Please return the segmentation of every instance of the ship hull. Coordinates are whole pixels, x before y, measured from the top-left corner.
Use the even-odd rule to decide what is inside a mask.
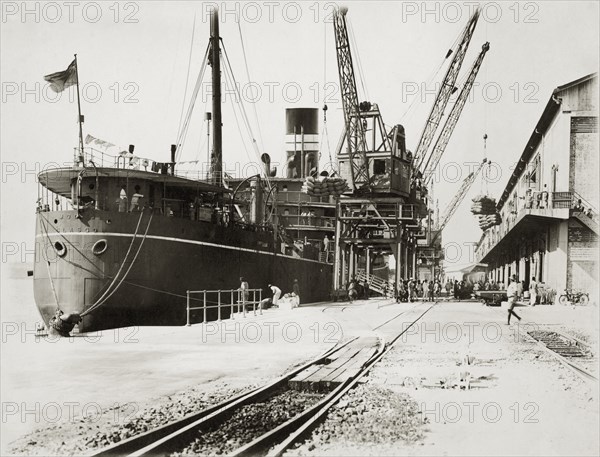
[[[264,298],[270,283],[279,286],[284,293],[291,292],[294,279],[299,280],[302,303],[324,300],[329,296],[333,266],[315,260],[296,258],[277,253],[272,234],[156,215],[151,218],[150,213],[123,213],[89,210],[78,220],[74,211],[38,213],[36,236],[36,261],[34,271],[34,298],[44,320],[47,324],[58,308],[67,313],[85,313],[78,331],[85,332],[131,326],[185,325],[186,321],[186,290],[221,290],[236,289],[242,275],[252,288],[262,289]],[[218,318],[216,310],[208,310],[208,321]],[[203,318],[202,312],[195,312],[191,322],[197,322]],[[229,318],[230,308],[223,308],[220,318]],[[105,246],[105,251],[97,254]]]

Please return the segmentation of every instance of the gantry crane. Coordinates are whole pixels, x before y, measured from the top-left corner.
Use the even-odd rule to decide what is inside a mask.
[[[451,111],[433,148],[432,153],[424,163],[421,169],[423,177],[423,183],[426,187],[431,180],[435,170],[443,154],[464,107],[484,58],[489,48],[489,42],[485,42],[479,55],[473,64],[469,74]]]
[[[415,157],[415,171],[419,171],[422,176],[424,170],[422,166],[428,159],[428,150],[438,128],[448,102],[450,97],[456,90],[455,85],[460,69],[476,26],[480,13],[479,7],[477,8],[471,17],[462,34],[456,50],[443,80],[424,128],[414,155]]]

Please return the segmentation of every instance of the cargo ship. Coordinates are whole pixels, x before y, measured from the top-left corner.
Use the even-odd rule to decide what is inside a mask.
[[[130,326],[184,325],[186,321],[186,290],[232,290],[240,286],[240,276],[253,288],[267,290],[268,284],[276,284],[284,293],[292,290],[294,280],[298,280],[301,301],[305,303],[328,299],[332,283],[333,255],[327,251],[325,236],[333,237],[335,222],[335,200],[330,196],[310,196],[300,190],[306,176],[318,174],[317,109],[287,109],[288,157],[286,178],[276,178],[270,168],[270,157],[263,153],[260,175],[244,178],[228,178],[222,171],[220,43],[217,12],[213,11],[207,64],[211,66],[213,91],[212,110],[212,156],[210,173],[201,180],[180,173],[177,161],[177,145],[171,145],[169,160],[159,163],[135,156],[135,147],[113,157],[103,151],[81,145],[75,149],[73,166],[45,170],[38,175],[39,189],[36,217],[36,253],[33,277],[35,302],[46,325],[56,328],[67,322],[66,335],[76,323],[75,330],[81,333]],[[217,319],[216,310],[210,310],[208,320]],[[229,317],[225,308],[220,318]]]

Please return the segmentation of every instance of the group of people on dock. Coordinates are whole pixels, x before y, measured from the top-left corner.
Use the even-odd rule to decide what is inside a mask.
[[[268,288],[272,294],[272,298],[266,298],[260,302],[261,308],[267,308],[273,306],[277,307],[283,291],[277,286],[273,284],[268,284]],[[250,301],[249,293],[250,287],[245,277],[240,277],[240,285],[238,289],[240,291],[241,299],[244,304]],[[299,304],[300,296],[300,287],[298,279],[294,279],[292,287],[292,292],[284,295],[284,297],[292,297],[296,299],[297,304]]]
[[[407,278],[409,279],[400,280],[398,285],[393,284],[394,290],[394,296],[397,302],[412,302],[418,299],[424,299],[424,301],[434,301],[441,296],[442,290],[441,282],[437,279],[433,280],[414,280],[414,278]]]

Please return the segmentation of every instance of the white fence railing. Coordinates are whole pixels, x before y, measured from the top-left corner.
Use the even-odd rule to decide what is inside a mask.
[[[208,311],[212,309],[217,309],[217,321],[222,320],[223,310],[229,311],[229,319],[235,319],[235,314],[241,314],[245,318],[249,307],[255,316],[257,311],[262,315],[262,307],[260,306],[262,299],[262,289],[247,289],[243,291],[239,289],[232,289],[230,290],[199,290],[195,291],[191,290],[186,290],[186,326],[192,325],[191,318],[192,311],[202,310],[202,323],[208,322]],[[201,303],[201,306],[192,306],[192,301]],[[192,297],[196,296],[199,298]]]

